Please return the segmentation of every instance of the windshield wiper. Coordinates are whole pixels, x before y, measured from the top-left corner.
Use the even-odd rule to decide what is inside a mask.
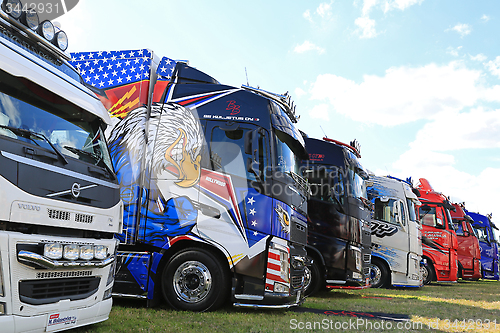
[[[40,146],[36,141],[32,139],[32,135],[33,136],[40,139],[40,138],[47,142],[56,154],[61,158],[64,163],[64,164],[68,164],[68,162],[64,156],[50,141],[44,134],[35,132],[27,129],[18,128],[4,125],[0,125],[0,128],[8,129],[16,134],[28,139],[32,141],[37,145]]]
[[[96,165],[101,161],[101,158],[96,154],[91,152],[85,151],[81,149],[70,146],[64,146],[65,149],[80,156],[84,156],[92,158],[95,162],[95,166]]]
[[[110,177],[110,178],[114,179],[115,178],[114,173],[104,161],[102,157],[97,155],[96,153],[90,152],[77,148],[69,146],[64,146],[63,148],[67,149],[67,150],[80,156],[84,156],[92,158],[95,162],[95,164],[93,165],[99,166],[103,165],[105,170],[107,171]]]

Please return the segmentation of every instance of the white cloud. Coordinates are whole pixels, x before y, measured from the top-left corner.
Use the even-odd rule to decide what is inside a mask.
[[[331,7],[332,2],[328,3],[321,3],[316,10],[316,12],[320,17],[324,18],[328,18],[331,16],[332,10],[332,5]]]
[[[362,82],[358,83],[332,74],[324,74],[317,77],[310,90],[311,100],[328,101],[335,111],[357,121],[370,124],[377,124],[385,126],[393,126],[421,119],[432,119],[441,112],[457,111],[472,106],[480,99],[495,101],[500,100],[500,86],[485,88],[479,83],[483,72],[465,68],[461,62],[454,61],[444,66],[433,64],[415,68],[405,66],[387,69],[385,76],[365,75]]]
[[[328,110],[329,106],[326,104],[321,104],[313,107],[309,112],[309,116],[314,119],[322,119],[328,121],[329,121],[329,115]]]
[[[377,36],[377,33],[375,29],[375,24],[376,24],[375,20],[371,19],[368,17],[360,17],[355,20],[355,24],[359,27],[360,27],[362,32],[360,38],[372,38]]]
[[[299,98],[305,95],[306,94],[306,90],[305,92],[304,90],[300,88],[296,88],[294,91],[295,95]]]
[[[480,53],[475,56],[470,55],[470,59],[474,61],[477,61],[482,62],[486,60],[487,58],[484,54]]]
[[[472,109],[470,112],[457,112],[453,111],[440,113],[434,117],[434,121],[428,123],[417,133],[416,138],[410,145],[411,148],[420,149],[431,149],[435,151],[448,151],[464,149],[500,148],[500,110],[488,111],[481,107]]]
[[[453,56],[458,57],[459,55],[459,53],[458,53],[462,48],[462,46],[460,46],[456,48],[450,47],[447,48],[447,53]]]
[[[391,0],[393,1],[387,0],[384,4],[384,13],[386,13],[391,10],[398,9],[402,11],[403,11],[407,8],[413,5],[418,4],[420,5],[423,1],[424,0]]]
[[[489,16],[485,14],[483,14],[483,16],[481,18],[482,21],[487,22],[491,19],[490,16]]]
[[[303,17],[307,20],[312,23],[313,21],[311,14],[309,10],[310,9],[306,10],[303,14]]]
[[[465,36],[470,34],[472,30],[472,27],[468,24],[464,24],[458,23],[453,27],[449,29],[444,30],[447,31],[454,31],[458,33],[459,33],[462,38]]]
[[[294,52],[299,53],[303,53],[309,51],[316,51],[320,54],[321,54],[325,53],[325,49],[322,48],[306,40],[305,42],[300,45],[298,45],[294,48]]]
[[[461,202],[465,201],[466,207],[469,211],[478,211],[482,214],[487,214],[493,212],[494,219],[500,215],[500,208],[498,204],[498,190],[500,187],[500,169],[496,168],[486,167],[477,176],[459,170],[454,166],[455,160],[453,156],[448,154],[438,153],[431,150],[434,145],[430,147],[409,150],[400,156],[399,160],[392,165],[394,171],[393,175],[401,178],[412,177],[414,184],[418,183],[418,178],[426,178],[437,192],[441,192],[445,195],[451,197],[452,201],[457,202]],[[376,170],[376,174],[381,175],[387,174],[387,171]]]
[[[375,7],[379,2],[379,0],[365,0],[363,1],[362,14],[363,16],[367,16],[373,7]]]
[[[373,8],[379,7],[383,9],[384,13],[396,9],[403,11],[407,8],[415,4],[421,4],[424,0],[363,0],[362,12],[362,16],[357,18],[354,23],[361,29],[356,30],[360,33],[360,38],[374,38],[379,34],[375,29],[376,24],[375,20],[370,18],[369,15]],[[357,4],[355,1],[355,7]]]
[[[494,59],[496,60],[492,60],[486,63],[485,66],[492,74],[500,78],[500,56],[498,56]]]

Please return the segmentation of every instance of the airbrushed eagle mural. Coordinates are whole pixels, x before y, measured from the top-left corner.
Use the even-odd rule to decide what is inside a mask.
[[[190,110],[180,105],[168,104],[157,104],[152,107],[149,121],[146,120],[148,111],[144,106],[132,110],[113,128],[109,137],[110,150],[116,172],[119,178],[124,204],[124,234],[118,236],[123,243],[134,234],[135,218],[139,213],[141,226],[145,228],[145,233],[138,236],[157,246],[162,246],[167,241],[166,237],[173,237],[188,233],[196,223],[198,212],[193,203],[187,196],[164,198],[153,180],[158,179],[161,173],[167,172],[175,185],[181,188],[190,188],[199,182],[201,169],[200,167],[203,138],[202,130],[199,123]],[[140,212],[138,212],[136,202],[140,199]],[[142,182],[150,183],[144,186],[142,191],[140,186]],[[146,218],[149,222],[145,227]]]

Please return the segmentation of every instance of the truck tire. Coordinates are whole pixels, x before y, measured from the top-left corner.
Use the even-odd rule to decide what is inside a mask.
[[[324,288],[325,284],[324,276],[321,273],[321,269],[318,265],[316,260],[314,260],[312,265],[306,266],[305,271],[306,278],[305,281],[304,290],[305,296],[312,296],[320,290]]]
[[[198,249],[189,248],[173,256],[165,267],[161,276],[163,296],[169,305],[175,309],[182,310],[203,312],[217,309],[227,298],[229,287],[228,279],[224,269],[220,262],[211,253]]]
[[[430,282],[434,280],[434,271],[432,265],[433,264],[427,263],[424,267],[425,270],[423,278],[423,284],[425,285],[430,284]]]
[[[386,265],[380,260],[376,259],[372,256],[372,261],[370,265],[370,282],[372,288],[379,288],[383,287],[386,288],[389,286],[390,274],[388,269]]]

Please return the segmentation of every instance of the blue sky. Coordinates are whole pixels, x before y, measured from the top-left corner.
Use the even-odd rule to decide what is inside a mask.
[[[433,187],[458,202],[465,201],[467,209],[485,214],[492,212],[494,222],[500,215],[500,124],[500,7],[497,1],[443,0],[268,1],[168,0],[140,2],[127,0],[113,1],[81,0],[77,6],[58,20],[69,37],[69,52],[150,48],[158,55],[185,60],[225,84],[236,86],[246,83],[245,67],[250,85],[279,93],[290,92],[297,105],[297,111],[301,116],[298,127],[312,137],[322,138],[324,130],[328,137],[347,142],[355,138],[361,143],[362,165],[379,175],[391,174],[398,177],[427,178]]]

